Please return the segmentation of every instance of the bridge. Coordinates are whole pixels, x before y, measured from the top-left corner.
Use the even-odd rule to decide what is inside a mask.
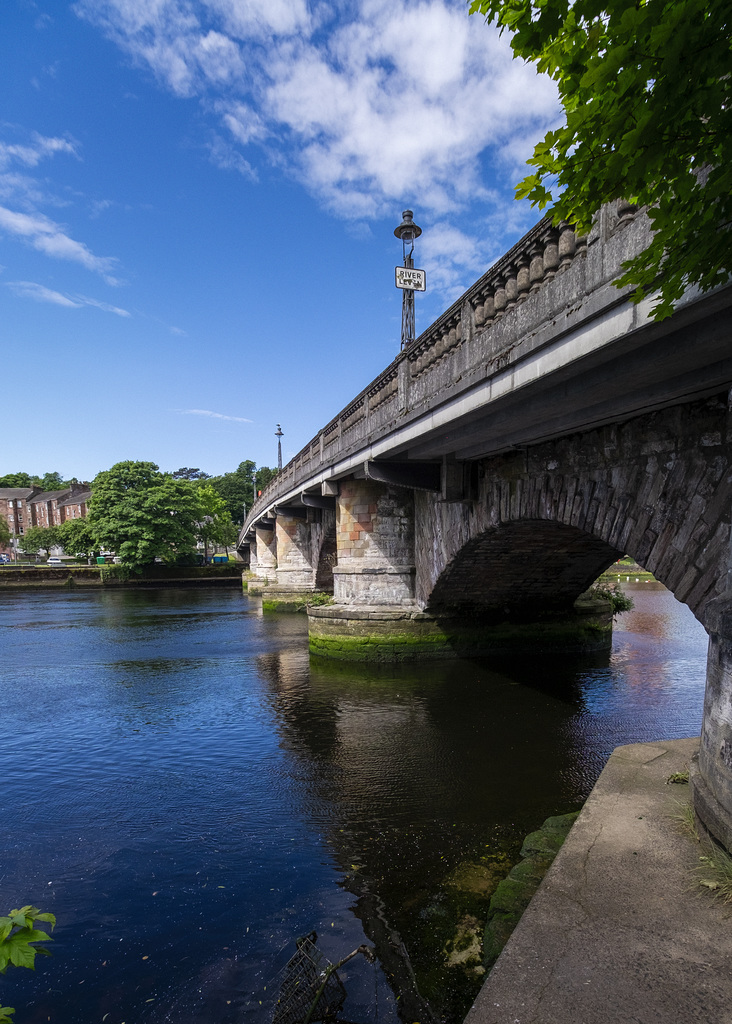
[[[333,604],[308,608],[311,651],[329,657],[383,659],[485,653],[531,643],[561,651],[607,644],[611,619],[606,606],[585,596],[594,579],[622,555],[630,554],[691,608],[710,636],[701,754],[694,772],[694,805],[710,831],[732,849],[732,584],[730,580],[732,501],[731,330],[732,284],[703,295],[690,290],[667,321],[651,320],[652,299],[636,304],[613,284],[624,261],[646,246],[650,224],[644,214],[621,202],[602,208],[588,237],[577,237],[570,225],[537,224],[313,438],[267,487],[245,520],[238,546],[250,548],[250,566],[270,594],[332,592]]]

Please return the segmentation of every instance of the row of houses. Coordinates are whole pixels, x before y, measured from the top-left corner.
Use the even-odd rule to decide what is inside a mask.
[[[43,491],[40,487],[0,488],[0,515],[5,518],[12,536],[19,539],[30,526],[46,527],[59,525],[69,519],[84,518],[87,514],[89,500],[91,496],[90,485],[86,483],[73,483],[66,488],[56,491]]]

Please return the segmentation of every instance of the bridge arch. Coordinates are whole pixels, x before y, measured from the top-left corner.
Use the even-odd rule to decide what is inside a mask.
[[[496,594],[503,595],[519,583],[507,568],[513,556],[539,591],[550,586],[554,575],[557,602],[563,600],[597,569],[597,576],[617,558],[627,553],[656,576],[708,628],[707,613],[714,598],[726,590],[732,509],[732,450],[727,439],[729,427],[726,395],[643,415],[629,421],[483,460],[478,463],[477,487],[470,501],[436,503],[429,494],[416,492],[416,598],[421,607],[438,607],[461,601],[460,590],[480,582],[482,602],[491,604],[490,578],[496,578]],[[568,565],[576,557],[576,568]]]
[[[600,574],[620,557],[618,551],[606,542],[572,526],[548,519],[528,519],[493,526],[466,543],[439,576],[428,599],[428,610],[436,614],[480,614],[482,618],[509,618],[514,621],[531,620],[547,612],[569,612],[577,598],[587,590]]]

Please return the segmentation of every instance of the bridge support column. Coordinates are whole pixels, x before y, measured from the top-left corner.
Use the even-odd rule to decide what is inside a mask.
[[[336,524],[337,565],[333,567],[335,604],[358,605],[401,605],[414,603],[414,504],[412,491],[366,480],[350,480],[342,483],[337,501]]]
[[[312,562],[313,558],[312,529],[308,520],[281,514],[276,515],[276,543],[277,559],[276,580],[278,589],[299,593],[315,590],[315,575]]]
[[[251,546],[256,550],[256,559],[253,570],[262,583],[276,583],[277,551],[275,529],[258,526],[255,529],[255,544]]]
[[[706,623],[709,634],[706,687],[699,758],[691,767],[690,778],[695,812],[706,829],[729,850],[732,851],[732,597],[715,598],[707,608]]]
[[[337,563],[333,568],[335,604],[308,608],[310,651],[315,654],[345,660],[394,661],[434,654],[445,645],[445,638],[432,617],[422,612],[414,600],[414,498],[412,490],[370,480],[350,480],[341,482],[336,508]]]

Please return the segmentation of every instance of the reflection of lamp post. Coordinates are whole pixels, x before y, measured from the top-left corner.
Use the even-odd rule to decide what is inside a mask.
[[[281,437],[284,435],[278,422],[276,430],[275,435],[278,439],[278,470],[282,470],[282,458],[281,441]]]
[[[405,348],[416,336],[415,326],[414,287],[424,290],[424,283],[423,272],[417,270],[415,276],[413,259],[414,241],[422,234],[422,229],[413,222],[413,212],[406,209],[403,213],[403,220],[394,231],[395,236],[401,239],[403,244],[403,263],[404,271],[401,275],[397,267],[397,287],[401,287],[403,296],[401,338],[401,349]]]

